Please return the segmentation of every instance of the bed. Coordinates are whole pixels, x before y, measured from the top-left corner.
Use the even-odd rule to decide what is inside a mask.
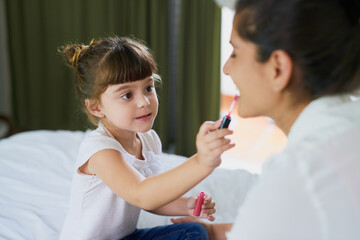
[[[80,131],[68,131],[60,130],[54,131],[42,130],[19,133],[7,138],[0,140],[0,239],[18,240],[27,239],[46,240],[57,239],[67,211],[69,199],[71,180],[78,147],[85,133]],[[212,194],[216,204],[215,222],[233,222],[236,210],[243,200],[247,190],[254,178],[248,172],[238,169],[227,169],[220,167],[185,195],[195,195],[202,191]],[[170,224],[170,217],[158,216],[142,210],[138,224],[139,228]],[[186,160],[183,156],[163,153],[161,157],[162,171],[172,168]]]

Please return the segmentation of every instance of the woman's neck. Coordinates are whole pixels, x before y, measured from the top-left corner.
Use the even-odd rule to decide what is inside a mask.
[[[283,131],[286,136],[288,135],[291,129],[291,128],[300,114],[304,109],[311,101],[309,100],[305,100],[298,103],[296,103],[286,104],[279,108],[278,109],[277,114],[271,117],[276,123],[279,128]]]

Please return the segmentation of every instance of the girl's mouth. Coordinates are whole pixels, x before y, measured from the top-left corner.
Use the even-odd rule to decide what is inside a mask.
[[[137,119],[135,120],[145,121],[151,119],[152,113],[150,113],[145,115],[135,118]]]

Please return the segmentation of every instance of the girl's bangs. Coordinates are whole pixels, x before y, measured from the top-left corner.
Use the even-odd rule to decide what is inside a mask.
[[[115,50],[108,54],[104,60],[103,68],[101,66],[103,78],[106,85],[110,85],[122,83],[131,82],[144,79],[156,73],[157,69],[156,65],[151,55],[145,53],[141,51],[138,52],[128,48],[123,47]]]

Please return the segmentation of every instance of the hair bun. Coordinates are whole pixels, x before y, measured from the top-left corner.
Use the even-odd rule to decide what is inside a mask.
[[[64,55],[67,64],[75,68],[76,70],[77,66],[78,59],[80,55],[88,46],[87,46],[80,44],[71,44],[69,45],[63,46],[58,48],[58,51]]]
[[[351,23],[356,24],[354,25],[359,24],[360,18],[360,0],[337,0],[339,1],[341,5],[343,5],[346,11],[348,16],[350,19]]]

